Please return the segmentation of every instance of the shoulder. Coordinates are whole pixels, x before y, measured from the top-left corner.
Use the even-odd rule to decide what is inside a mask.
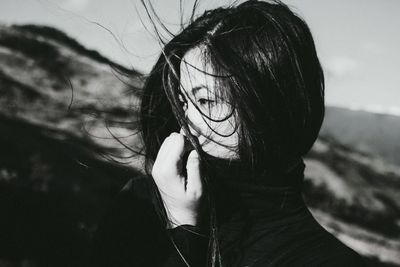
[[[355,251],[337,239],[332,235],[332,240],[326,241],[326,245],[321,247],[321,249],[317,249],[309,252],[309,259],[313,260],[317,266],[324,266],[328,267],[333,266],[331,267],[338,266],[365,266],[364,258]]]
[[[329,232],[324,228],[310,216],[305,220],[291,228],[284,228],[288,231],[280,234],[280,242],[277,242],[273,255],[265,255],[258,260],[256,266],[322,266],[326,267],[341,266],[365,266],[364,258],[355,251],[342,242],[335,236]]]
[[[305,245],[301,252],[306,256],[302,258],[307,266],[327,266],[325,267],[334,266],[365,266],[363,259],[358,253],[341,241],[338,237],[329,231],[318,222],[310,212],[309,218],[307,226],[303,226],[307,229],[304,233],[303,239],[306,240]]]
[[[365,266],[363,258],[359,254],[336,237],[335,235],[328,231],[314,219],[315,224],[313,228],[315,229],[309,232],[310,236],[304,238],[309,240],[308,241],[302,251],[303,256],[301,261],[305,263],[305,266],[322,266],[326,267],[341,266]]]
[[[288,248],[283,250],[275,255],[271,257],[271,255],[265,256],[259,259],[254,266],[259,267],[263,266],[278,267],[303,266],[318,266],[325,267],[348,266],[352,266],[356,267],[366,266],[364,259],[356,252],[342,243],[338,240],[335,241],[331,240],[320,240],[315,243],[299,246],[288,246]]]

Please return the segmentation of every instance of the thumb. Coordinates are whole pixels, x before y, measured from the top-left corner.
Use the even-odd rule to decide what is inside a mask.
[[[195,197],[200,197],[202,193],[202,184],[200,168],[200,162],[198,154],[196,150],[192,150],[189,155],[186,166],[187,172],[187,178],[186,193]]]

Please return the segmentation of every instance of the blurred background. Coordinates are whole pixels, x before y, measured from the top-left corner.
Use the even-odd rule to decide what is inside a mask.
[[[142,173],[141,158],[132,156],[138,145],[135,135],[137,112],[138,94],[145,78],[160,53],[160,44],[139,0],[1,0],[0,5],[0,267],[84,266],[90,240],[98,222],[116,194],[129,178]],[[334,1],[290,0],[285,2],[308,23],[314,36],[318,53],[326,75],[326,114],[319,138],[306,158],[304,196],[308,205],[319,222],[342,241],[368,259],[372,266],[400,266],[400,88],[399,61],[400,34],[398,35],[400,2],[396,0],[373,1],[369,0]],[[179,31],[181,23],[190,17],[194,1],[165,0],[153,2],[155,10],[169,30],[174,33]],[[233,2],[202,0],[199,4],[197,13]],[[162,31],[163,38],[169,39],[167,32]]]

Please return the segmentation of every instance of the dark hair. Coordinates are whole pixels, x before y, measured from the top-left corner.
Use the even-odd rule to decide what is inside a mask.
[[[190,141],[201,157],[204,155],[196,141],[190,134],[183,109],[178,98],[179,87],[180,63],[187,52],[196,47],[204,47],[206,61],[214,67],[218,91],[226,97],[233,107],[239,123],[239,159],[248,169],[250,174],[265,173],[283,173],[295,162],[310,150],[318,135],[324,116],[324,76],[316,52],[313,39],[307,24],[290,10],[285,4],[278,2],[247,1],[239,5],[207,11],[192,22],[166,44],[158,60],[146,81],[143,91],[140,116],[141,130],[146,156],[146,170],[148,174],[163,140],[172,132],[184,128]]]

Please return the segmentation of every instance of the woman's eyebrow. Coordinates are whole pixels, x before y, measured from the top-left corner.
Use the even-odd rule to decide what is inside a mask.
[[[204,85],[198,85],[200,86],[196,86],[191,89],[191,93],[193,96],[197,94],[201,89],[205,89],[209,92],[211,93],[211,92],[208,87],[207,87]],[[185,95],[186,95],[185,89],[181,86],[180,89],[181,93]]]
[[[199,90],[200,90],[204,88],[204,90],[205,88],[208,92],[209,90],[206,86],[202,85],[198,86],[193,87],[191,91],[194,96]]]

